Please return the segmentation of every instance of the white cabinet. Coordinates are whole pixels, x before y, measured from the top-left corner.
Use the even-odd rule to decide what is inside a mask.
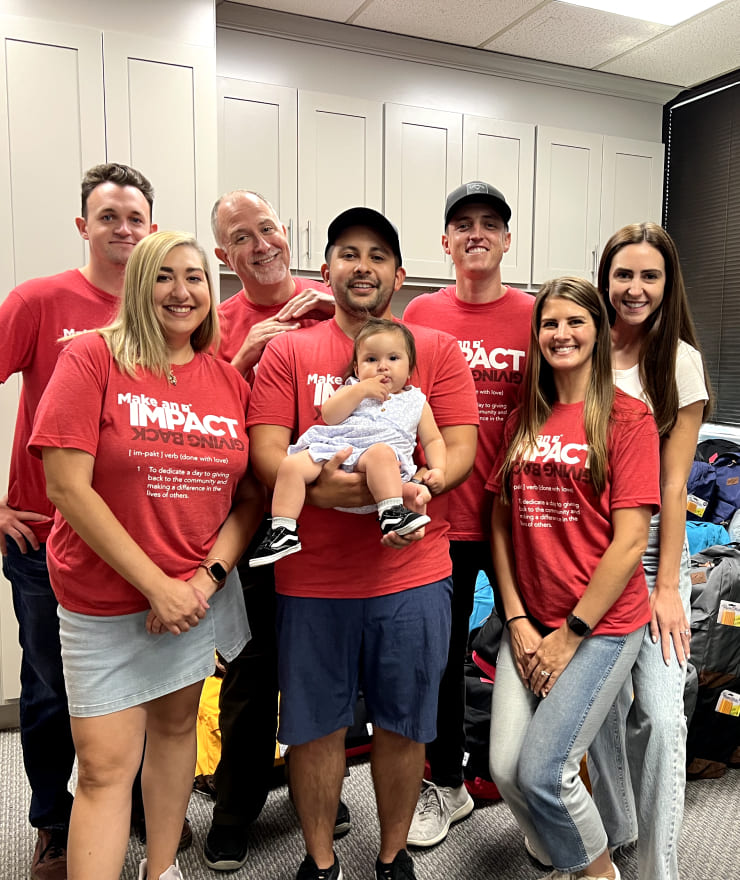
[[[409,275],[444,279],[454,277],[453,265],[441,247],[441,237],[444,230],[444,207],[447,194],[462,182],[462,114],[391,104],[385,104],[385,170],[384,193],[385,213],[399,230],[404,266]]]
[[[535,285],[561,275],[574,275],[596,281],[600,244],[622,225],[649,219],[660,223],[663,175],[663,145],[540,126],[537,131],[533,269],[532,280]]]
[[[51,274],[84,262],[85,250],[73,221],[80,208],[80,180],[87,167],[106,160],[101,35],[97,30],[2,16],[0,22],[2,41],[0,100],[0,231],[0,299],[16,284],[29,278]],[[40,245],[39,223],[54,234],[44,234]]]
[[[649,221],[662,224],[662,200],[664,177],[664,144],[606,136],[604,140],[603,154],[600,241],[602,246],[615,231],[627,224]]]
[[[386,104],[385,115],[385,212],[399,227],[405,266],[409,275],[445,279],[454,278],[454,266],[441,248],[441,236],[444,231],[444,208],[447,195],[464,181],[483,180],[501,189],[512,209],[511,223],[512,247],[501,264],[505,281],[528,285],[531,271],[535,125],[508,122],[484,117],[390,104]]]
[[[294,236],[298,218],[297,197],[297,97],[295,89],[250,82],[219,76],[218,85],[219,190],[221,194],[236,189],[245,189],[258,192],[272,204],[289,233],[289,242],[291,249],[291,268],[298,268],[297,248]]]
[[[318,271],[322,264],[328,223],[345,208],[361,205],[382,209],[382,106],[376,102],[224,78],[219,78],[219,184],[221,192],[239,188],[255,190],[265,196],[275,207],[289,234],[292,268]]]
[[[512,211],[510,223],[511,247],[502,262],[502,277],[507,282],[528,285],[531,271],[533,194],[534,190],[534,125],[510,122],[465,114],[463,120],[462,181],[481,180],[491,183],[503,193]]]
[[[215,55],[203,47],[175,45],[137,35],[104,33],[107,152],[109,161],[119,161],[137,168],[151,180],[155,190],[154,219],[160,229],[189,231],[205,244],[211,242],[210,211],[217,185],[216,158],[216,117],[213,89],[215,74]]]
[[[533,271],[532,282],[538,284],[549,279],[565,275],[574,275],[592,279],[599,234],[601,194],[602,136],[583,132],[575,132],[539,126],[537,132]]]
[[[299,221],[298,242],[300,268],[318,270],[323,263],[327,229],[331,220],[345,209],[360,205],[382,210],[382,109],[378,102],[298,90],[298,195]]]

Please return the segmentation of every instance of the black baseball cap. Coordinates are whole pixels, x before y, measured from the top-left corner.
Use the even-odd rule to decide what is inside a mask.
[[[445,229],[449,223],[451,215],[460,207],[465,204],[475,202],[489,203],[497,211],[504,223],[508,224],[511,217],[512,212],[503,194],[497,189],[488,183],[480,181],[472,181],[462,185],[451,192],[447,197],[445,211]]]
[[[377,232],[390,247],[399,264],[402,265],[402,258],[398,232],[395,226],[381,213],[373,209],[365,207],[354,207],[339,214],[329,225],[327,235],[327,244],[325,250],[325,258],[328,262],[329,251],[339,237],[346,229],[357,226],[370,228]]]

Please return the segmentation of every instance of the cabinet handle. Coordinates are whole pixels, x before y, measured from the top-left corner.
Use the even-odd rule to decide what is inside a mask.
[[[306,254],[308,263],[310,264],[311,256],[311,224],[310,219],[307,222],[307,250]]]
[[[598,244],[592,250],[592,282],[596,287],[597,283],[597,278],[598,266],[597,262],[598,250]]]
[[[293,221],[291,217],[288,222],[288,236],[289,248],[292,256],[294,252],[293,239]]]

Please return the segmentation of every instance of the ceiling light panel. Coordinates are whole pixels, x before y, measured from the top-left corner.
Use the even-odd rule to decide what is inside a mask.
[[[590,8],[638,19],[672,26],[695,16],[701,12],[720,4],[724,0],[555,0],[563,3]]]

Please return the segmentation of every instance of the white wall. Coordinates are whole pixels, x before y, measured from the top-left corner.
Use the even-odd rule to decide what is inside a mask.
[[[314,45],[310,43],[217,27],[217,71],[220,75],[317,91],[486,116],[500,119],[584,130],[609,135],[660,142],[662,138],[662,103],[655,100],[636,100],[563,87],[387,57],[381,55]]]

